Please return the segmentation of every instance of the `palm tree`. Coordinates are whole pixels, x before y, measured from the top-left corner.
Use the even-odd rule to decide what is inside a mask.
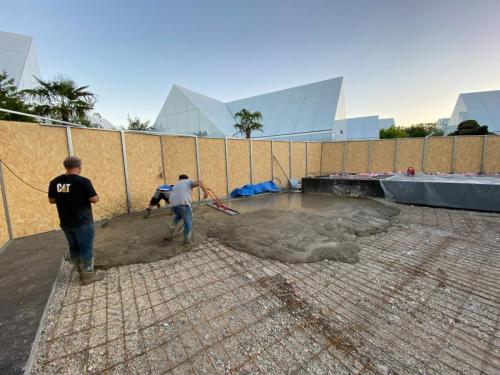
[[[90,122],[88,118],[88,113],[93,109],[96,102],[96,95],[87,90],[88,86],[78,86],[75,81],[60,75],[49,81],[44,81],[35,77],[39,84],[36,88],[22,91],[33,101],[33,112],[41,116],[45,116],[69,122],[77,122],[87,126],[91,126]]]
[[[262,120],[262,115],[260,111],[251,112],[243,108],[233,116],[237,122],[234,126],[234,128],[239,131],[237,132],[243,134],[247,138],[251,138],[252,131],[257,131],[257,130],[262,132],[263,125],[257,121]]]

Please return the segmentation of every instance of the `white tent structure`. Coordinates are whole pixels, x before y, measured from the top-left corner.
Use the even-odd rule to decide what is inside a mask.
[[[223,102],[176,85],[173,86],[153,126],[154,130],[162,133],[185,134],[197,134],[215,137],[234,136],[234,115],[243,108],[253,112],[258,111],[262,113],[263,132],[254,132],[254,138],[306,141],[361,139],[378,139],[381,124],[395,123],[393,119],[380,119],[376,116],[345,119],[345,101],[343,91],[343,76],[228,102]]]
[[[32,37],[29,36],[0,31],[0,72],[5,71],[9,77],[14,79],[14,85],[20,90],[36,87],[37,85],[36,77],[40,78],[40,72],[36,54],[35,44]]]
[[[343,115],[342,77],[332,79],[233,101],[226,103],[176,85],[173,86],[153,126],[156,131],[177,134],[205,134],[212,137],[231,136],[236,132],[233,127],[235,123],[234,114],[243,108],[253,111],[259,111],[263,114],[264,132],[255,135],[269,137],[282,134],[332,130],[336,118]]]
[[[467,93],[460,94],[458,98],[453,112],[445,130],[445,134],[448,134],[456,130],[458,125],[463,121],[468,120],[475,120],[481,125],[487,125],[490,132],[500,134],[500,90],[496,90],[494,91],[490,91]]]

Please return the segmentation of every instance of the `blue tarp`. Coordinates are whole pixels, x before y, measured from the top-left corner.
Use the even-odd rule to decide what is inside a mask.
[[[253,196],[254,195],[266,192],[279,192],[280,188],[272,181],[268,181],[262,183],[251,185],[251,184],[242,186],[244,187],[234,189],[231,193],[231,197]]]

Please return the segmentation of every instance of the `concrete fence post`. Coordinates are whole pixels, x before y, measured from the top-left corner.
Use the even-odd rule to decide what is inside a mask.
[[[322,173],[322,167],[323,151],[323,147],[324,143],[322,142],[320,142],[320,161],[319,174],[321,177]]]
[[[226,183],[226,187],[227,193],[226,195],[229,199],[230,191],[230,179],[229,166],[228,139],[229,138],[225,137],[225,163]]]
[[[74,152],[72,139],[71,128],[70,126],[66,126],[66,135],[68,151],[69,156],[74,156]]]
[[[487,138],[488,140],[487,135],[484,135],[483,138],[483,143],[481,160],[480,169],[480,173],[486,173],[486,165],[485,165],[487,153],[487,142],[488,144]]]
[[[3,163],[4,162],[0,161],[0,187],[2,195],[2,200],[5,218],[6,219],[7,231],[8,231],[9,241],[13,240],[13,235],[10,216],[9,211],[8,202],[3,173]]]
[[[120,131],[121,142],[123,167],[125,183],[126,196],[127,200],[127,211],[129,214],[132,210],[132,203],[130,190],[129,177],[127,159],[126,153],[125,134],[123,130]]]
[[[271,140],[271,169],[272,181],[274,181],[274,153],[273,144],[273,140]]]
[[[199,144],[199,139],[197,135],[195,138],[195,151],[196,167],[197,179],[200,180],[201,180],[201,172],[200,163]],[[201,201],[201,191],[199,186],[198,189],[198,200]]]
[[[166,184],[166,173],[164,157],[163,142],[163,138],[160,134],[159,136],[160,142],[160,147],[161,165],[162,171],[163,183]]]
[[[454,138],[452,147],[452,151],[451,168],[451,172],[454,173],[456,172],[456,150],[457,140],[457,136],[452,137]]]
[[[347,141],[345,141],[343,142],[344,146],[343,152],[342,169],[342,173],[346,173],[346,168],[347,150]]]
[[[371,173],[372,165],[372,140],[369,140],[368,157],[368,167],[367,169],[368,173]]]
[[[309,142],[306,142],[305,145],[305,177],[308,177],[308,146]]]
[[[249,151],[250,173],[250,183],[252,184],[254,183],[253,178],[254,173],[253,168],[253,142],[251,138],[249,141],[250,142],[249,147],[250,150]]]
[[[424,139],[422,147],[422,154],[421,167],[421,171],[424,172],[425,172],[425,168],[427,149],[427,143],[428,137],[427,135]]]
[[[394,161],[393,172],[396,173],[397,171],[399,155],[399,138],[396,138],[396,143],[395,150]]]

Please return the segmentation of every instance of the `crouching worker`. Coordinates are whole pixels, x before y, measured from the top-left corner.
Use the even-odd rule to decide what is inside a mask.
[[[67,172],[55,178],[50,182],[48,194],[49,202],[56,205],[60,221],[60,225],[66,237],[69,247],[69,261],[73,264],[80,274],[80,280],[82,285],[87,285],[104,278],[104,274],[102,271],[96,272],[94,269],[93,248],[94,232],[94,227],[91,203],[97,203],[99,198],[90,180],[81,176],[80,177],[82,160],[74,156],[70,156],[65,159],[63,163]]]
[[[160,209],[160,204],[161,200],[164,200],[168,205],[169,203],[169,199],[170,195],[173,185],[168,185],[162,184],[164,185],[159,185],[150,201],[149,205],[146,210],[146,212],[143,217],[148,218],[149,217],[154,206],[155,206]]]
[[[166,239],[171,240],[179,227],[181,220],[183,221],[184,230],[183,235],[185,245],[187,245],[191,242],[192,232],[192,220],[191,197],[192,188],[200,186],[204,193],[204,199],[208,198],[208,193],[202,181],[198,180],[194,181],[189,179],[187,175],[183,174],[179,176],[179,181],[174,186],[170,194],[170,206],[174,216],[172,223],[169,228]]]

